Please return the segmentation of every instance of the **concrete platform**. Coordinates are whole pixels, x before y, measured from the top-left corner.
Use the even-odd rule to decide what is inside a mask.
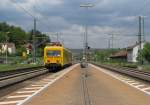
[[[82,79],[84,72],[87,72],[86,80],[87,82],[87,86],[89,91],[89,95],[91,102],[92,105],[150,105],[150,95],[146,93],[143,91],[141,91],[133,86],[128,84],[124,81],[120,79],[116,79],[118,78],[122,78],[122,77],[109,73],[103,71],[106,71],[102,69],[98,69],[95,67],[90,65],[87,69],[81,69],[80,66],[76,67],[76,68],[68,73],[59,80],[54,83],[46,89],[39,94],[34,97],[30,100],[26,102],[25,101],[25,105],[85,105],[85,102],[83,94]],[[134,81],[131,83],[137,87],[137,83],[133,83]],[[147,85],[146,88],[149,89],[149,85]],[[139,82],[139,86],[143,86]]]

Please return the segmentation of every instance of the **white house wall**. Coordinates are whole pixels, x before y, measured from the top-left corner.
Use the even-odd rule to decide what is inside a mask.
[[[134,63],[138,62],[137,59],[140,46],[141,45],[139,45],[135,46],[131,51],[128,51],[127,58],[128,63],[129,62],[133,62]],[[141,46],[142,50],[144,48],[144,44],[146,43],[142,43]]]
[[[132,62],[135,62],[136,64],[138,55],[139,46],[137,46],[133,48],[133,53]]]
[[[132,60],[133,52],[132,51],[128,51],[127,58],[128,63],[129,62],[134,62]]]
[[[7,45],[5,44],[3,44],[1,49],[0,52],[3,53],[4,53],[8,50],[8,53],[11,54],[15,54],[16,53],[16,49],[14,45],[14,47],[8,47],[7,49]]]

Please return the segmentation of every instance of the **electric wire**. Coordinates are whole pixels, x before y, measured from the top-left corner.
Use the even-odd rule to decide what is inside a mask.
[[[37,18],[31,14],[32,13],[28,11],[30,10],[27,10],[16,2],[15,0],[9,0],[21,9],[27,14],[33,18]]]
[[[42,24],[47,28],[50,27],[47,25],[48,23],[46,25],[45,21],[43,24],[43,21],[32,14],[32,12],[26,9],[15,1],[16,0],[9,0],[17,6],[15,7],[18,7],[22,10],[27,14],[38,21],[38,22]]]
[[[150,1],[147,1],[146,3],[145,1],[141,8],[137,9],[136,10],[140,12],[142,12],[148,7],[149,7],[150,3]],[[147,6],[147,5],[148,5],[149,6]]]
[[[51,23],[49,19],[49,16],[45,15],[47,14],[43,15],[45,14],[41,11],[45,11],[43,10],[45,9],[41,8],[39,0],[33,0],[35,1],[37,5],[35,7],[39,8],[38,9],[38,13],[39,11],[42,15],[43,13],[41,20],[42,21],[45,23],[49,22],[50,23]],[[47,25],[47,29],[51,29],[51,26]],[[60,36],[59,38],[64,45],[64,40],[62,39],[60,39]],[[56,33],[55,36],[57,37]],[[53,27],[54,27],[54,26],[53,25]],[[57,31],[57,33],[58,33],[58,32]]]

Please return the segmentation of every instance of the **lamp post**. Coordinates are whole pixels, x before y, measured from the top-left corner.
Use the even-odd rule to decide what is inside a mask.
[[[86,66],[87,64],[87,58],[88,44],[88,26],[86,22],[85,24],[85,28],[84,41],[84,46],[83,57],[85,60]],[[93,4],[89,3],[84,3],[86,4],[81,4],[80,7],[85,8],[86,8],[87,12],[88,10],[88,9],[94,6]],[[87,13],[86,16],[87,18]]]

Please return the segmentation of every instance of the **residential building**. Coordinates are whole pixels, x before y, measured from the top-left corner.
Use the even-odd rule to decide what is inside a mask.
[[[15,54],[16,52],[16,48],[14,43],[0,43],[0,53],[6,53],[7,50],[9,54]]]
[[[127,61],[127,51],[126,50],[122,50],[118,52],[113,54],[113,55],[110,56],[110,59],[116,60]]]
[[[136,44],[127,48],[127,61],[129,62],[133,62],[134,63],[138,62],[137,59],[139,53],[140,45],[141,44],[137,43]],[[141,49],[143,49],[145,42],[142,42],[141,45]]]
[[[25,44],[24,46],[26,49],[27,54],[31,54],[32,48],[33,50],[33,45],[30,43]]]

